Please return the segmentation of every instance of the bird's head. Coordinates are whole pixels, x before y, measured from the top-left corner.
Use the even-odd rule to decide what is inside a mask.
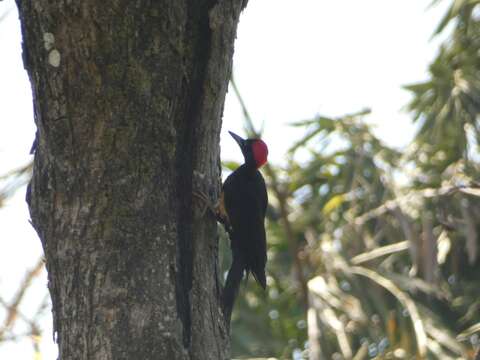
[[[234,139],[240,147],[245,159],[245,164],[254,164],[257,169],[264,165],[267,161],[268,151],[267,145],[260,139],[244,139],[239,136],[233,132],[229,131],[230,134]]]

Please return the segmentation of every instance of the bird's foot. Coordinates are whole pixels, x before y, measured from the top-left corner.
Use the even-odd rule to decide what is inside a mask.
[[[199,200],[197,203],[200,207],[202,218],[204,215],[208,209],[216,218],[216,210],[211,199],[216,190],[207,182],[205,174],[198,171],[194,170],[193,175],[193,188],[192,195]]]
[[[224,207],[223,202],[223,195],[220,199],[214,206],[209,197],[204,193],[200,191],[195,191],[195,189],[192,193],[197,199],[201,200],[203,206],[201,210],[201,214],[203,217],[208,209],[214,217],[215,217],[217,221],[224,225],[225,228],[229,233],[231,229],[227,214]]]
[[[195,189],[192,193],[197,199],[201,200],[203,206],[202,206],[201,210],[201,214],[203,217],[208,209],[216,218],[217,216],[217,212],[215,207],[210,200],[208,196],[204,193],[200,191],[195,191]]]

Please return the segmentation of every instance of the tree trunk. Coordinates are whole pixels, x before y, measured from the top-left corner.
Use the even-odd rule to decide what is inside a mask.
[[[195,205],[192,190],[204,191],[214,199],[218,196],[220,175],[219,156],[219,137],[222,111],[230,73],[236,27],[244,0],[153,1],[141,0],[83,1],[17,0],[22,24],[24,61],[32,83],[35,119],[38,128],[33,176],[27,196],[33,224],[43,244],[53,306],[54,329],[61,359],[224,359],[229,357],[229,338],[221,310],[217,255],[218,241],[215,218]]]

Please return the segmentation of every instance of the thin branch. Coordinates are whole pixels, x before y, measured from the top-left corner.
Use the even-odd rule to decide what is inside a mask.
[[[28,183],[32,169],[32,162],[20,167],[7,172],[7,173],[0,175],[0,206],[2,206],[2,202],[9,197],[19,188],[27,183]]]
[[[351,258],[351,264],[358,265],[362,263],[370,261],[379,257],[402,251],[409,249],[410,245],[410,241],[407,240],[380,247],[368,252],[362,253]]]
[[[31,270],[27,272],[18,290],[11,303],[9,305],[2,300],[1,303],[6,307],[7,311],[7,315],[3,325],[0,329],[0,342],[3,338],[5,333],[12,328],[16,320],[20,314],[19,310],[19,306],[25,295],[28,289],[31,285],[34,278],[38,276],[43,268],[44,264],[43,258],[40,258],[35,266]]]

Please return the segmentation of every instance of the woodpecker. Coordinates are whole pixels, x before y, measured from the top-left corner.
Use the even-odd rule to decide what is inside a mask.
[[[247,277],[250,272],[261,287],[266,290],[266,281],[265,268],[267,260],[265,227],[264,223],[268,200],[265,182],[263,177],[258,169],[267,162],[268,149],[265,143],[259,139],[244,139],[229,130],[230,134],[240,147],[245,160],[244,164],[238,167],[233,173],[228,176],[223,185],[219,203],[217,209],[218,214],[225,224],[231,240],[232,262],[227,278],[223,294],[224,315],[229,323],[235,299],[245,271]]]

